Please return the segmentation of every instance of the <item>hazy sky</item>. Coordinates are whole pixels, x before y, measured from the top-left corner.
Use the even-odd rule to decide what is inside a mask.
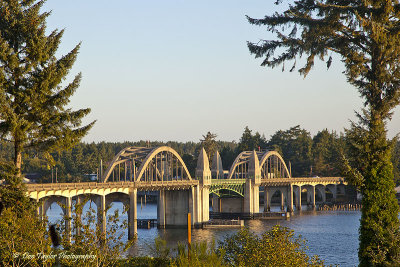
[[[66,29],[59,50],[59,55],[67,53],[82,40],[80,53],[68,81],[78,72],[82,72],[83,78],[81,85],[71,100],[73,109],[89,107],[93,110],[84,122],[98,121],[84,141],[121,141],[156,140],[197,141],[208,131],[216,133],[221,140],[239,140],[245,126],[268,137],[278,130],[285,130],[299,124],[313,135],[325,128],[339,132],[349,125],[349,119],[355,120],[354,111],[359,111],[362,105],[357,90],[348,84],[342,72],[344,68],[338,58],[334,58],[331,69],[327,72],[325,63],[317,62],[312,72],[304,79],[298,73],[260,67],[261,60],[256,60],[248,51],[246,41],[256,42],[272,37],[266,30],[249,24],[244,16],[260,17],[278,10],[271,0],[218,0],[187,1],[181,0],[118,0],[114,1],[96,0],[48,0],[44,9],[53,11],[48,20],[48,30]],[[400,109],[397,109],[389,127],[389,137],[400,132]]]

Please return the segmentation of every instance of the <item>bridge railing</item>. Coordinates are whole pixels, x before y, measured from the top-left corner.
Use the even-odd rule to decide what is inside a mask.
[[[177,181],[151,181],[141,182],[143,181],[135,182],[115,182],[99,183],[95,182],[73,183],[58,183],[36,184],[27,184],[27,188],[29,192],[36,191],[60,190],[83,189],[97,189],[104,188],[127,187],[137,188],[170,187],[187,187],[199,185],[199,181],[195,180],[179,180]]]
[[[246,179],[211,179],[211,183],[214,185],[218,185],[222,184],[220,185],[231,184],[242,184],[246,183]]]
[[[347,184],[347,183],[343,177],[293,177],[291,178],[267,178],[261,179],[261,184],[266,185],[283,185],[300,183],[327,184],[331,183],[338,184]]]

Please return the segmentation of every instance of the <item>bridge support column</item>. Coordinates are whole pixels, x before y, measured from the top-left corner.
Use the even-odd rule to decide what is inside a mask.
[[[157,211],[157,223],[158,228],[165,228],[165,192],[164,190],[160,190],[158,194]]]
[[[187,227],[187,213],[190,212],[190,190],[173,190],[171,191],[165,191],[165,223],[166,227],[172,227],[172,228],[176,227],[180,228],[181,227]]]
[[[72,198],[70,197],[66,197],[65,200],[64,214],[65,222],[65,229],[67,237],[67,241],[70,242],[71,242],[72,238],[71,239],[72,225],[72,214],[71,210],[72,206]]]
[[[157,216],[159,228],[163,228],[167,227],[176,228],[187,227],[187,213],[194,210],[189,207],[193,204],[188,202],[190,201],[191,190],[162,190],[159,195],[158,216]]]
[[[129,196],[129,202],[128,221],[128,237],[130,240],[135,238],[137,234],[137,190],[136,188],[134,189],[130,189]]]
[[[281,204],[280,202],[281,206],[281,211],[284,211],[285,209],[285,199],[284,192],[281,188],[280,192],[281,194],[280,193],[281,197],[280,195],[281,199]]]
[[[199,197],[200,193],[198,187],[191,187],[189,194],[189,213],[191,213],[191,218],[192,226],[197,225],[201,218],[200,210],[201,204]]]
[[[200,197],[199,203],[200,201],[201,205],[199,205],[201,215],[200,219],[201,218],[198,222],[200,223],[209,221],[209,189],[208,187],[204,187],[200,189],[199,188],[200,193],[199,197]]]
[[[293,212],[293,187],[291,183],[288,187],[287,193],[288,197],[288,201],[287,205],[288,203],[287,210],[289,212]]]
[[[104,195],[100,195],[96,197],[97,214],[97,218],[100,229],[102,234],[106,235],[106,199]]]
[[[253,197],[253,213],[259,213],[260,208],[259,193],[259,186],[254,184],[252,187],[253,191],[252,189],[253,193],[252,191]]]
[[[301,204],[301,186],[298,186],[296,192],[297,190],[296,206],[297,210],[301,210],[302,209]]]
[[[312,209],[314,210],[316,208],[315,201],[315,186],[311,186],[311,193],[310,191],[311,195],[311,201]]]
[[[269,192],[269,188],[266,186],[264,186],[264,212],[266,212],[270,211],[270,203]]]
[[[337,184],[335,184],[332,189],[333,193],[332,191],[333,197],[333,199],[336,203],[337,197]]]
[[[243,212],[248,214],[252,214],[254,209],[253,206],[252,185],[252,181],[249,179],[247,179],[245,185],[244,203]]]
[[[208,187],[194,186],[189,193],[189,211],[192,215],[192,225],[195,227],[201,227],[202,223],[208,221],[209,219],[209,191]]]
[[[196,179],[199,180],[199,187],[196,187],[197,189],[196,193],[197,197],[195,202],[189,203],[189,205],[195,205],[195,207],[198,211],[198,216],[197,223],[200,224],[209,220],[209,187],[211,184],[211,171],[209,167],[209,162],[207,154],[204,148],[202,148],[199,155],[195,172]],[[216,152],[217,162],[219,156],[218,152]],[[221,162],[221,159],[218,160]],[[214,205],[214,200],[213,203]]]
[[[45,199],[43,199],[42,202],[41,202],[38,204],[36,212],[39,219],[42,220],[44,219],[44,203]]]
[[[245,185],[244,203],[243,212],[248,214],[250,215],[254,213],[258,213],[259,211],[259,185],[255,184],[254,183],[251,179],[247,179]]]
[[[77,236],[81,234],[81,227],[82,223],[81,218],[83,210],[83,205],[82,196],[78,195],[77,197],[76,195],[75,210],[76,217],[75,228],[75,233]]]
[[[221,212],[221,205],[219,197],[215,194],[213,194],[212,205],[213,212]]]

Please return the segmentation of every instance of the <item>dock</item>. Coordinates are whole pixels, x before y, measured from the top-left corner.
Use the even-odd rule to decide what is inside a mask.
[[[290,219],[290,212],[264,212],[262,213],[254,213],[253,215],[253,219],[263,219],[267,220],[268,219],[274,220],[281,219],[286,219],[286,220]]]
[[[149,229],[153,227],[156,227],[157,225],[157,219],[138,219],[137,222],[137,227],[143,229]]]
[[[229,228],[233,227],[234,228],[239,227],[244,227],[244,220],[236,219],[228,220],[230,219],[213,219],[209,221],[204,223],[203,224],[203,229],[212,228]]]
[[[290,217],[290,212],[286,212],[282,211],[283,212],[272,212],[252,213],[253,214],[247,213],[234,213],[214,212],[210,212],[210,218],[213,219],[222,219],[226,220],[233,219],[240,219],[244,220],[255,219],[269,219],[273,220],[282,219],[289,219]]]

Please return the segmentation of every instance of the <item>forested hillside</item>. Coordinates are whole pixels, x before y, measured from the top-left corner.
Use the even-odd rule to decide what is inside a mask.
[[[214,151],[218,150],[222,158],[224,169],[228,170],[236,157],[240,152],[248,150],[275,150],[281,153],[287,165],[291,164],[292,176],[296,177],[307,176],[341,176],[341,153],[346,154],[346,137],[342,134],[331,132],[326,129],[322,130],[313,136],[305,129],[296,126],[286,130],[280,130],[273,134],[269,139],[257,132],[253,133],[247,126],[238,141],[217,141],[218,137],[214,134],[209,133],[200,138],[198,142],[159,142],[155,141],[119,142],[80,143],[70,150],[59,153],[51,153],[52,159],[34,150],[27,151],[23,156],[23,174],[36,178],[37,182],[51,182],[53,172],[53,182],[57,173],[58,182],[88,181],[88,174],[96,174],[102,160],[104,168],[120,150],[128,146],[154,147],[164,145],[172,147],[181,155],[193,176],[196,165],[199,150],[203,145],[209,154],[210,162]],[[398,185],[400,174],[400,142],[396,141],[392,157],[395,179]],[[2,143],[0,147],[0,160],[12,160],[12,145]]]

